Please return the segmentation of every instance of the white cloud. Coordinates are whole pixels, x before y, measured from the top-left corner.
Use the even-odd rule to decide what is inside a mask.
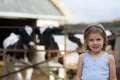
[[[107,20],[111,19],[120,18],[120,0],[61,0],[59,1],[63,2],[66,7],[71,12],[73,16],[72,22],[94,22],[98,21]]]

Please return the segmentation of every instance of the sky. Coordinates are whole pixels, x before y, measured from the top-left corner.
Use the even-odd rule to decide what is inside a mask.
[[[59,0],[72,15],[72,18],[70,22],[72,23],[76,23],[89,22],[96,22],[107,21],[116,19],[120,19],[120,0]]]

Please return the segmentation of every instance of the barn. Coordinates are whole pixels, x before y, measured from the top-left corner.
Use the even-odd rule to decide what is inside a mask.
[[[36,26],[49,25],[53,25],[57,27],[59,27],[59,25],[66,23],[71,17],[71,16],[68,11],[67,12],[63,6],[62,6],[58,0],[1,0],[0,3],[0,48],[2,48],[3,40],[8,36],[9,36],[10,33],[14,31],[18,28],[24,27],[25,25],[29,25],[34,27]]]
[[[63,24],[70,18],[70,14],[64,9],[58,0],[24,0],[26,1],[22,0],[3,0],[1,1],[0,2],[0,40],[1,44],[0,42],[0,48],[2,45],[3,39],[10,34],[12,30],[13,32],[16,28],[26,26],[24,25],[39,26],[48,24],[58,26],[61,24]]]

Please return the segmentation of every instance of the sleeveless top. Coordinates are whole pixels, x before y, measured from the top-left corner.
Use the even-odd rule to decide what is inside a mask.
[[[85,57],[83,63],[82,76],[82,80],[108,80],[109,78],[109,69],[107,57],[108,53],[107,52],[103,52],[102,56],[98,58],[94,58],[90,55],[90,51],[87,51],[85,55]]]

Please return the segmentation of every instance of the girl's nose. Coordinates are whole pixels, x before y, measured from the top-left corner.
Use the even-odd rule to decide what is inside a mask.
[[[95,39],[93,43],[96,44],[98,43]]]

